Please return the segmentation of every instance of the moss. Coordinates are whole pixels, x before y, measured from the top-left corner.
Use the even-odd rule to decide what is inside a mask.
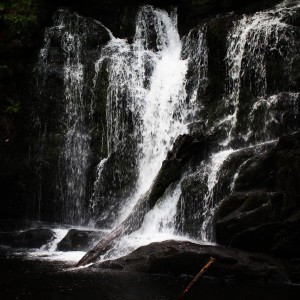
[[[18,47],[33,43],[32,42],[31,39],[35,32],[38,28],[39,14],[39,0],[15,0],[13,1],[7,1],[1,4],[0,9],[1,14],[0,19],[4,28],[4,39],[7,43],[7,47]]]
[[[9,104],[6,108],[6,112],[11,114],[15,114],[19,112],[21,108],[21,104],[20,101],[15,101],[17,102],[11,102],[10,105]]]

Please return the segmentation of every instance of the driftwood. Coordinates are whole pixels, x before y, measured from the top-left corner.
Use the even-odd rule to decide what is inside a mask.
[[[205,273],[211,266],[215,263],[216,259],[211,257],[204,267],[200,270],[200,271],[193,279],[185,289],[182,294],[181,294],[177,300],[182,300],[194,285]]]
[[[115,240],[125,234],[129,234],[134,231],[140,228],[144,217],[147,212],[151,210],[170,184],[179,180],[182,173],[183,168],[195,155],[199,156],[203,156],[207,149],[207,137],[201,133],[196,133],[192,135],[187,135],[189,134],[179,136],[175,142],[173,149],[168,153],[167,158],[164,162],[149,191],[144,195],[140,199],[129,216],[110,233],[106,236],[92,249],[88,251],[76,265],[76,267],[83,266],[94,262],[102,255],[111,248]]]

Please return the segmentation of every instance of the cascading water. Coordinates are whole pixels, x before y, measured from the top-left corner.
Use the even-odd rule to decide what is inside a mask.
[[[200,240],[204,242],[210,242],[214,241],[214,236],[212,222],[214,211],[218,203],[216,198],[214,194],[216,186],[219,180],[220,174],[221,169],[225,161],[230,155],[230,154],[234,152],[231,148],[230,150],[225,150],[212,155],[210,159],[210,163],[202,168],[207,172],[207,191],[204,197],[202,207],[203,205],[203,212],[202,216],[203,220],[200,231]]]
[[[297,128],[299,95],[297,91],[276,89],[269,84],[269,55],[281,56],[282,65],[289,64],[297,49],[295,41],[296,30],[289,22],[289,17],[300,7],[296,4],[289,7],[278,6],[274,9],[246,16],[235,22],[227,37],[228,45],[225,61],[227,68],[227,89],[222,96],[223,117],[212,122],[198,116],[205,116],[205,109],[209,102],[201,103],[209,83],[209,44],[207,39],[209,24],[196,27],[180,40],[175,10],[170,15],[166,11],[148,6],[141,7],[137,14],[135,35],[132,41],[116,38],[110,32],[108,41],[101,47],[92,63],[91,82],[87,85],[81,47],[85,41],[62,20],[53,28],[60,33],[62,47],[64,51],[63,73],[64,91],[63,129],[64,133],[60,149],[59,164],[62,176],[59,178],[66,181],[59,190],[65,203],[66,221],[79,220],[85,215],[84,202],[88,197],[99,227],[111,227],[120,223],[131,213],[134,206],[150,188],[177,136],[188,132],[188,125],[202,122],[206,126],[214,122],[213,128],[206,128],[206,132],[214,134],[217,127],[222,128],[226,136],[216,137],[219,142],[198,165],[188,166],[179,180],[167,188],[152,210],[147,213],[139,230],[120,238],[104,258],[114,258],[128,253],[141,245],[170,238],[195,240],[207,243],[214,242],[214,213],[221,200],[231,193],[238,175],[246,161],[258,153],[263,153],[269,146],[268,140],[277,138],[283,133],[290,132]],[[91,148],[91,132],[94,125],[100,133],[101,155],[95,155],[93,163],[94,180],[90,184],[91,193],[87,195],[89,159]],[[88,124],[87,116],[95,114],[100,97],[103,102],[101,108],[105,115],[105,125]],[[46,40],[45,47],[41,52],[41,57],[45,59],[51,40]],[[87,102],[85,84],[93,91]]]
[[[280,129],[286,121],[287,107],[284,112],[279,107],[283,105],[290,108],[295,117],[299,114],[298,109],[299,93],[290,92],[269,96],[270,90],[268,86],[267,61],[268,52],[275,52],[284,59],[286,64],[290,63],[292,55],[296,53],[296,42],[297,29],[288,24],[288,20],[299,7],[299,3],[286,8],[283,3],[273,10],[257,13],[251,16],[244,15],[241,20],[235,22],[233,27],[228,36],[228,46],[226,58],[228,82],[227,94],[224,98],[226,107],[230,107],[230,114],[217,123],[224,123],[227,133],[226,138],[220,145],[225,146],[232,145],[242,137],[242,144],[251,149],[253,144],[257,145],[255,154],[264,152],[266,148],[261,146],[260,141],[265,145],[270,144],[269,140],[280,136]],[[218,188],[218,183],[222,175],[225,162],[231,159],[230,154],[235,152],[239,153],[240,149],[228,149],[211,155],[210,161],[203,164],[200,169],[204,170],[202,176],[207,176],[207,191],[204,196],[201,213],[203,217],[200,234],[202,242],[214,242],[213,218],[219,199],[216,201],[214,193]],[[237,172],[229,183],[232,189],[237,176],[242,167],[249,158],[240,162]],[[286,132],[296,127],[292,117],[292,122],[282,131]],[[250,102],[245,104],[245,100]]]
[[[66,134],[61,158],[61,162],[64,172],[58,176],[66,176],[66,188],[63,192],[64,204],[64,210],[70,219],[66,221],[75,221],[80,222],[83,217],[86,182],[86,173],[88,162],[90,136],[86,126],[85,113],[86,108],[83,98],[83,84],[84,68],[81,57],[82,38],[79,34],[65,31],[62,40],[62,46],[67,55],[66,62],[64,66],[64,80],[66,107],[65,118]]]
[[[267,55],[276,55],[281,56],[284,60],[286,65],[289,65],[292,54],[295,54],[298,46],[296,42],[299,30],[287,22],[299,7],[299,3],[286,8],[285,3],[280,5],[276,8],[265,12],[259,12],[253,15],[244,15],[241,20],[235,22],[234,26],[228,36],[228,47],[226,61],[228,72],[228,96],[226,96],[226,104],[230,109],[231,113],[221,122],[230,123],[227,125],[227,138],[223,145],[227,145],[239,136],[242,136],[245,141],[258,142],[273,138],[271,131],[266,128],[268,124],[264,118],[260,118],[261,124],[256,127],[254,115],[257,108],[263,102],[271,102],[275,96],[268,98],[270,91],[268,84],[267,63]],[[240,111],[242,106],[251,111],[249,120],[239,120],[240,116]],[[244,132],[239,128],[241,122],[249,124]],[[239,102],[246,100],[250,101],[248,105]],[[273,105],[269,104],[267,109],[271,110]],[[245,82],[250,83],[245,89]],[[247,115],[250,111],[241,113]],[[285,98],[290,97],[286,93]],[[294,98],[292,94],[290,98]]]
[[[55,207],[49,207],[54,211],[55,219],[65,223],[82,224],[85,220],[87,210],[86,199],[88,195],[88,169],[90,165],[92,129],[95,125],[90,118],[90,97],[87,92],[90,81],[89,65],[96,62],[88,57],[88,43],[91,38],[88,34],[88,29],[91,25],[97,28],[101,35],[102,26],[95,22],[91,24],[84,17],[60,9],[55,16],[53,26],[45,30],[45,47],[41,50],[37,66],[38,86],[39,130],[42,132],[39,151],[44,151],[40,154],[41,165],[40,169],[42,182],[40,184],[42,190],[39,202],[43,202],[43,206],[47,207],[47,198],[50,194]],[[44,99],[49,101],[49,107],[42,104]]]
[[[176,26],[177,22],[175,12],[171,17],[164,11],[146,5],[138,13],[136,24],[136,34],[132,45],[128,45],[127,41],[113,38],[103,50],[102,55],[96,66],[96,70],[100,69],[104,61],[108,60],[109,83],[107,100],[108,144],[109,154],[115,151],[118,144],[122,142],[123,137],[127,131],[126,118],[123,112],[130,111],[134,128],[133,132],[138,160],[138,176],[135,191],[130,200],[120,214],[119,222],[128,215],[141,195],[149,189],[154,178],[158,172],[162,162],[177,136],[187,131],[187,122],[192,120],[192,116],[195,106],[195,98],[188,103],[186,101],[186,92],[185,88],[186,82],[187,60],[181,58],[182,46]],[[204,35],[199,34],[200,45],[195,46],[199,49]],[[199,59],[199,65],[206,63]],[[198,56],[202,55],[201,51]]]
[[[117,144],[122,142],[122,137],[126,127],[124,111],[130,110],[134,124],[134,137],[137,142],[138,174],[135,191],[129,198],[126,204],[119,214],[118,223],[125,219],[141,196],[149,189],[175,139],[181,134],[187,132],[187,124],[195,120],[195,113],[197,109],[197,95],[205,89],[204,83],[207,76],[208,55],[206,41],[206,28],[202,27],[195,29],[184,39],[183,46],[176,28],[177,24],[176,14],[174,13],[170,16],[164,11],[146,5],[138,12],[136,24],[136,34],[131,46],[127,41],[113,38],[103,50],[101,57],[96,65],[97,74],[104,63],[108,61],[109,84],[107,97],[108,143],[109,154],[116,151]],[[157,240],[158,236],[170,237],[176,235],[176,215],[177,205],[180,195],[180,183],[167,191],[154,209],[147,214],[140,230],[129,237],[124,237],[108,256],[124,254],[144,243]],[[188,66],[194,66],[197,75],[190,78],[187,74]],[[124,95],[126,95],[127,106],[123,110],[115,111],[117,107],[124,105]],[[155,222],[152,215],[156,215]],[[118,136],[119,140],[113,140]]]
[[[82,46],[85,36],[78,33],[77,29],[79,25],[79,16],[74,14],[74,18],[69,18],[68,14],[61,11],[53,27],[49,29],[46,38],[45,46],[50,45],[51,31],[60,31],[61,37],[61,46],[65,56],[63,70],[64,97],[63,98],[65,111],[62,114],[63,131],[65,131],[61,147],[61,152],[58,165],[58,177],[57,183],[60,194],[58,197],[62,199],[63,205],[64,222],[74,223],[78,223],[82,222],[84,215],[84,206],[86,187],[86,174],[88,163],[90,137],[86,119],[86,104],[83,99],[84,67],[82,60]],[[41,58],[47,57],[47,48],[41,50]]]
[[[207,27],[208,26],[204,25],[191,30],[188,35],[183,37],[182,42],[182,58],[188,60],[188,65],[186,89],[187,95],[186,101],[191,106],[191,110],[193,118],[191,120],[195,120],[198,112],[201,107],[201,103],[199,103],[199,99],[201,99],[206,90],[208,81],[208,48],[206,34],[207,36]]]

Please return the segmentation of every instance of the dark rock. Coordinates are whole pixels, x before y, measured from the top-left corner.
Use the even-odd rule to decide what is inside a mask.
[[[251,192],[246,193],[235,193],[231,195],[222,202],[218,210],[216,227],[217,241],[222,244],[230,244],[231,239],[237,234],[252,227],[259,226],[267,223],[274,222],[280,218],[281,214],[281,209],[283,201],[283,193]]]
[[[138,173],[137,166],[136,143],[130,135],[121,142],[120,142],[115,152],[111,153],[105,162],[105,163],[101,172],[101,177],[97,182],[94,196],[94,208],[93,206],[94,213],[97,219],[96,228],[108,228],[112,225],[116,218],[118,213],[128,198],[133,193]]]
[[[194,244],[190,242],[174,241],[171,240],[158,243],[154,243],[139,248],[130,254],[122,258],[93,265],[92,268],[107,268],[123,270],[127,272],[132,271],[160,274],[197,274],[209,259],[211,257],[216,258],[216,263],[207,271],[206,275],[219,278],[231,278],[241,280],[246,279],[250,279],[258,281],[289,281],[286,272],[279,262],[265,255],[244,252],[236,249],[232,249],[216,246],[211,246]]]
[[[63,239],[62,241],[58,243],[57,248],[57,250],[62,251],[85,251],[92,247],[93,246],[95,242],[99,241],[104,235],[104,233],[100,231],[85,231],[81,230],[71,229]]]
[[[252,227],[241,232],[236,234],[232,239],[230,246],[235,248],[242,249],[246,249],[249,251],[270,252],[271,245],[273,245],[275,239],[278,233],[282,226],[280,222],[273,222],[275,223],[270,223],[255,227]]]
[[[253,12],[271,7],[280,2],[280,0],[257,0],[253,1],[247,0],[239,1],[241,0],[227,0],[223,1],[215,0],[199,0],[195,1],[183,0],[179,0],[178,6],[179,22],[179,28],[180,32],[186,33],[188,30],[198,24],[199,20],[203,20],[209,16],[212,16],[217,14],[235,11],[238,13],[248,13]]]
[[[209,50],[208,63],[208,86],[205,95],[201,104],[205,106],[206,117],[208,121],[208,127],[213,125],[216,119],[222,119],[229,113],[228,108],[224,107],[222,99],[226,89],[226,67],[224,63],[227,53],[227,36],[232,27],[232,22],[235,18],[231,16],[223,16],[225,17],[214,18],[208,22],[207,29],[207,45]],[[224,133],[219,133],[220,137],[220,140],[225,138]]]
[[[205,132],[205,123],[201,121],[197,121],[197,122],[190,123],[188,126],[189,133],[192,134],[198,132],[202,133],[203,135]]]
[[[271,252],[275,255],[285,257],[299,257],[296,244],[299,242],[299,230],[300,216],[299,212],[300,204],[300,132],[280,138],[276,148],[263,154],[250,159],[241,170],[236,182],[234,192],[221,203],[216,216],[216,233],[218,242],[225,245],[230,245],[242,249],[252,251]]]
[[[197,131],[193,134],[188,134],[180,135],[176,140],[171,151],[168,152],[166,160],[163,161],[162,166],[152,185],[149,196],[150,203],[155,203],[159,197],[161,197],[168,186],[179,179],[182,173],[183,167],[189,162],[193,161],[193,159],[201,160],[205,157],[210,146],[211,137],[202,133]]]
[[[297,210],[283,223],[281,227],[278,231],[274,240],[271,247],[271,250],[274,255],[283,257],[292,258],[300,258],[300,229],[299,231],[300,225],[300,210]]]
[[[48,243],[54,238],[54,232],[50,229],[30,229],[32,230],[27,230],[23,232],[18,233],[12,232],[0,233],[0,244],[6,245],[17,248],[39,248]]]
[[[208,158],[201,163],[201,167],[194,173],[184,178],[181,185],[182,194],[177,209],[178,212],[177,217],[178,230],[183,233],[188,232],[191,237],[198,239],[200,235],[201,226],[207,217],[204,213],[203,200],[210,195],[208,195],[207,181],[209,175],[205,167],[211,163]],[[257,151],[265,151],[270,148],[273,148],[275,144],[270,143],[270,144],[246,148],[232,152],[223,163],[222,166],[216,175],[218,183],[215,186],[211,192],[210,206],[216,207],[223,199],[231,193],[234,183],[235,177],[243,163],[253,157]],[[214,236],[210,238],[214,240]]]
[[[40,199],[39,201],[33,200],[29,202],[31,212],[37,210],[37,203],[39,203],[42,219],[51,221],[78,222],[82,221],[80,213],[76,211],[71,220],[64,207],[64,196],[58,190],[68,191],[68,187],[66,171],[62,157],[62,150],[65,144],[66,116],[65,110],[67,105],[65,95],[65,64],[69,55],[73,59],[76,53],[80,62],[84,65],[82,93],[86,99],[82,108],[85,113],[90,107],[92,100],[95,107],[95,113],[80,121],[85,125],[93,123],[93,129],[91,133],[91,151],[88,151],[88,164],[86,172],[87,182],[84,193],[87,199],[91,197],[93,184],[96,174],[96,162],[107,155],[106,147],[99,146],[100,142],[106,145],[106,123],[105,116],[106,94],[101,90],[107,85],[103,75],[103,82],[99,87],[100,91],[94,94],[95,63],[99,58],[101,49],[110,39],[109,33],[98,21],[80,16],[76,13],[60,9],[53,15],[54,24],[46,30],[45,35],[47,47],[42,60],[35,67],[35,75],[38,80],[32,83],[35,87],[35,91],[32,96],[30,105],[31,115],[35,115],[36,121],[31,123],[30,136],[31,150],[33,154],[31,163],[34,174],[30,185],[26,188],[33,194],[27,198],[32,199]],[[66,33],[70,34],[78,42],[74,42],[79,48],[66,49]],[[58,25],[63,21],[64,25],[63,29]],[[40,187],[38,196],[36,186]],[[40,132],[45,132],[42,138]],[[86,201],[82,208],[86,208]],[[53,201],[54,197],[58,200]],[[103,70],[100,70],[102,76]],[[57,197],[54,195],[62,195]]]
[[[201,225],[203,221],[203,202],[199,199],[204,199],[207,192],[207,187],[206,182],[207,178],[201,174],[196,173],[189,176],[183,179],[181,186],[182,193],[179,201],[177,207],[178,212],[176,218],[176,223],[178,227],[178,231],[183,233],[185,232],[189,232],[190,236],[195,238],[199,237],[199,230],[201,229]]]

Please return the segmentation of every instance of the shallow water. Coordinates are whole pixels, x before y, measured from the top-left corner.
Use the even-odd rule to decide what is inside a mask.
[[[11,253],[2,249],[0,253],[0,299],[4,300],[9,299],[21,299],[66,300],[70,299],[75,300],[79,299],[128,300],[159,300],[176,299],[186,286],[191,280],[193,276],[183,275],[176,276],[172,275],[160,275],[141,273],[131,273],[113,270],[69,269],[73,264],[70,262],[63,262],[27,259],[20,256],[16,257]],[[299,299],[300,293],[300,286],[290,285],[261,284],[248,282],[237,283],[229,281],[215,280],[206,276],[200,279],[186,297],[186,299],[206,299],[210,300],[231,299],[255,300]]]

